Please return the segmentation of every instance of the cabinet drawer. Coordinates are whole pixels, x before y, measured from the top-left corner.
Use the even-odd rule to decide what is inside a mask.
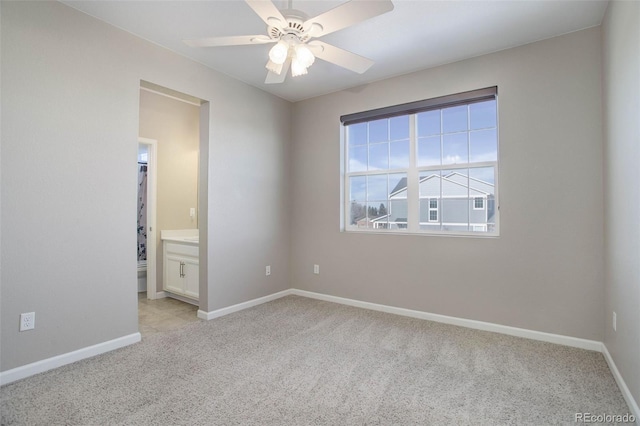
[[[175,243],[165,242],[165,246],[166,252],[172,254],[176,254],[195,257],[198,258],[199,254],[199,250],[198,246],[192,245]]]

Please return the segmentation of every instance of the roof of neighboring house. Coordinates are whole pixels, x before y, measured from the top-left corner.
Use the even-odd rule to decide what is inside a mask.
[[[400,191],[406,188],[407,186],[407,179],[408,178],[404,177],[398,183],[395,188],[391,191],[390,196],[395,194],[395,193]]]
[[[470,183],[468,188],[478,193],[478,196],[485,195],[489,195],[494,193],[494,185],[479,179],[473,178],[458,172],[452,172],[443,177],[435,173],[420,179],[420,185],[434,178],[441,179],[449,183],[465,188],[467,188],[466,182]],[[389,197],[392,197],[406,190],[407,184],[407,177],[402,178],[391,192]]]

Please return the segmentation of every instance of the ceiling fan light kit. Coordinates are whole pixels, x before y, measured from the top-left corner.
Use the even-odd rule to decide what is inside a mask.
[[[293,59],[291,65],[291,73],[293,77],[298,77],[296,76],[304,75],[308,73],[307,67],[305,67],[301,64],[299,60],[295,59]]]
[[[299,44],[294,47],[296,57],[300,64],[306,68],[307,68],[313,64],[315,60],[315,57],[309,48],[303,44]]]
[[[307,74],[309,68],[314,62],[318,58],[358,73],[364,73],[373,64],[371,60],[320,41],[309,41],[385,13],[393,9],[393,3],[389,0],[364,1],[360,0],[351,0],[313,18],[309,18],[305,13],[291,8],[291,0],[289,2],[289,8],[281,11],[269,0],[244,0],[267,25],[267,35],[236,36],[226,37],[213,37],[196,40],[185,40],[184,42],[193,47],[206,47],[276,43],[269,51],[269,60],[266,65],[268,72],[265,83],[283,83],[290,67],[293,77]]]
[[[269,57],[272,62],[276,64],[282,65],[286,60],[288,56],[289,52],[289,46],[284,40],[280,40],[276,45],[272,47],[269,53]]]
[[[309,48],[297,40],[287,40],[283,38],[270,50],[269,55],[270,60],[267,63],[266,67],[269,71],[280,75],[283,69],[283,66],[287,59],[291,59],[291,72],[293,77],[301,75],[307,74],[307,68],[314,63],[315,57]]]

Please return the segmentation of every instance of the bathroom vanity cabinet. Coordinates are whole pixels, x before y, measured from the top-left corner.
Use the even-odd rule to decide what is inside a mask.
[[[171,293],[197,300],[199,296],[199,250],[197,238],[181,237],[169,237],[163,239],[163,289]]]

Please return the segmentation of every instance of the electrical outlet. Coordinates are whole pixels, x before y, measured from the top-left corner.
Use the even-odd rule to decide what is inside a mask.
[[[266,276],[270,276],[271,274],[271,269],[270,265],[267,265],[265,269],[265,274]]]
[[[613,313],[612,324],[614,331],[617,331],[617,316],[615,310]]]
[[[35,328],[35,312],[30,312],[28,313],[24,313],[20,314],[20,324],[19,331],[25,331],[30,330]]]
[[[318,274],[320,273],[319,270],[319,265],[315,264],[314,263],[313,272],[314,274]]]

